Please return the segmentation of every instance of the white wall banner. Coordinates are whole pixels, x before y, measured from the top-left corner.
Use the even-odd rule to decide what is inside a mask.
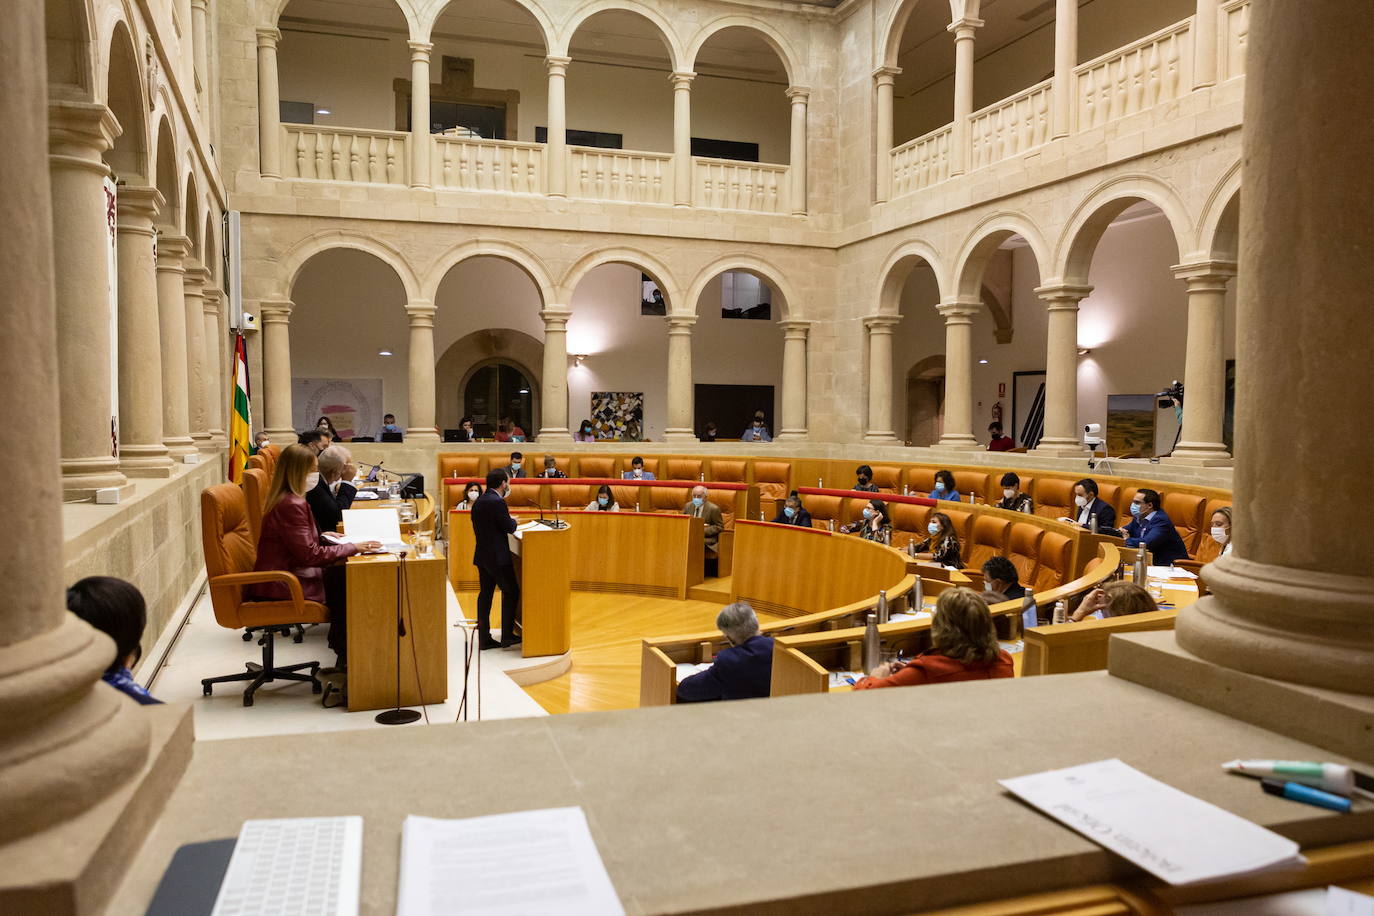
[[[110,393],[110,417],[111,457],[118,457],[119,432],[118,427],[119,377],[117,254],[117,186],[113,177],[108,175],[104,179],[104,198],[107,220],[107,268],[109,313],[110,367],[109,389]]]
[[[383,384],[381,379],[329,379],[295,378],[293,382],[293,426],[299,431],[313,428],[321,416],[329,417],[339,435],[346,440],[358,436],[378,436],[383,416]]]

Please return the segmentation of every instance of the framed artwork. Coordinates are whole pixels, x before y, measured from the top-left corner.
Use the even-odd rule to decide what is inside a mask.
[[[648,316],[667,316],[667,307],[663,295],[656,282],[646,274],[641,274],[641,315]]]
[[[597,440],[640,441],[643,437],[643,412],[644,394],[640,392],[593,392],[591,396],[591,408],[590,417]]]
[[[1108,395],[1108,404],[1106,429],[1107,451],[1108,456],[1137,455],[1143,457],[1153,457],[1156,453],[1156,425],[1157,413],[1156,396],[1152,394]]]

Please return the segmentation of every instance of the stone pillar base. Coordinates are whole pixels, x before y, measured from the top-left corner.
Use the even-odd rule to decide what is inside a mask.
[[[38,833],[0,847],[0,912],[88,914],[101,913],[141,846],[127,838],[147,836],[191,760],[194,735],[191,705],[142,706],[130,712],[146,719],[152,730],[147,759],[142,771],[100,802],[80,814]]]
[[[439,441],[441,437],[436,428],[430,427],[425,428],[407,428],[405,431],[405,436],[407,440],[432,442]]]
[[[1161,458],[1162,462],[1182,466],[1205,467],[1230,467],[1235,463],[1223,443],[1194,443],[1180,442],[1167,457]]]
[[[977,450],[982,448],[981,444],[976,441],[971,435],[966,435],[954,434],[956,435],[942,436],[936,447],[958,449]]]
[[[774,441],[782,442],[785,441],[794,442],[805,441],[809,439],[809,430],[804,428],[802,429],[783,429],[775,436]]]
[[[1043,438],[1036,448],[1029,450],[1028,454],[1044,457],[1063,458],[1075,458],[1080,457],[1086,460],[1092,456],[1080,441],[1069,439],[1064,440]]]
[[[169,455],[175,463],[179,463],[184,456],[191,454],[199,454],[200,450],[194,440],[189,437],[164,438],[164,444],[167,448]],[[294,441],[294,431],[291,439]]]
[[[121,470],[127,478],[153,478],[164,479],[172,477],[175,467],[168,458],[161,463],[150,463],[146,465],[132,465],[121,462]]]
[[[695,442],[699,441],[694,431],[690,429],[669,428],[665,430],[664,436],[664,440],[670,442]]]
[[[560,438],[572,441],[572,430],[566,427],[544,427],[539,430],[537,436],[537,440],[541,441],[548,438]]]
[[[894,431],[867,431],[861,440],[866,443],[881,444],[900,444]]]
[[[1374,697],[1298,685],[1239,671],[1199,658],[1179,646],[1174,632],[1163,631],[1124,634],[1111,637],[1109,674],[1291,738],[1314,744],[1357,760],[1374,760]],[[1246,749],[1236,749],[1237,756],[1246,756]]]

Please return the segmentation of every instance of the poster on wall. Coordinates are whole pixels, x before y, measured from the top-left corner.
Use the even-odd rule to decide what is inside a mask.
[[[591,410],[590,417],[596,438],[626,441],[640,441],[643,437],[643,412],[644,394],[640,392],[593,392],[591,396]]]
[[[667,307],[662,292],[655,281],[646,274],[641,274],[641,316],[667,316]]]
[[[107,290],[109,306],[109,352],[112,356],[119,353],[118,340],[117,231],[117,186],[113,177],[108,175],[104,179],[103,195],[107,222]],[[110,363],[109,390],[110,394],[110,417],[111,457],[118,457],[119,430],[118,425],[118,358],[111,358]]]
[[[322,416],[328,417],[343,440],[366,436],[377,437],[385,411],[383,405],[383,383],[381,379],[327,379],[297,378],[293,381],[293,424],[298,431],[313,428]]]
[[[1151,394],[1136,395],[1108,395],[1106,434],[1108,455],[1113,457],[1131,455],[1151,458],[1155,453],[1156,431],[1156,397]]]

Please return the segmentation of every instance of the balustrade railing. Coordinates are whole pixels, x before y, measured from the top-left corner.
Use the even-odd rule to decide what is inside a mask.
[[[1192,57],[1191,18],[1076,68],[1077,130],[1090,129],[1177,99],[1191,91]]]
[[[672,204],[673,156],[668,154],[576,147],[568,147],[570,176],[568,186],[570,196],[578,198],[643,203]]]
[[[1051,133],[1052,80],[1047,80],[1017,95],[976,112],[970,117],[971,168],[976,169],[989,166],[1038,146],[1048,141]]]
[[[408,154],[409,134],[402,132],[378,131],[299,124],[282,124],[282,177],[343,182],[406,185],[408,181]]]
[[[545,148],[543,144],[522,142],[435,136],[435,153],[431,158],[432,182],[435,187],[520,194],[541,194],[545,192]]]
[[[1222,59],[1221,64],[1222,79],[1227,80],[1244,75],[1251,8],[1251,0],[1234,0],[1221,6]]]
[[[693,200],[696,205],[709,208],[774,213],[783,212],[787,193],[788,167],[783,165],[754,163],[701,157],[694,157],[692,161],[694,180]]]
[[[899,196],[916,191],[945,180],[949,177],[952,126],[947,125],[934,131],[909,141],[891,151],[891,166],[893,170],[893,195]]]

